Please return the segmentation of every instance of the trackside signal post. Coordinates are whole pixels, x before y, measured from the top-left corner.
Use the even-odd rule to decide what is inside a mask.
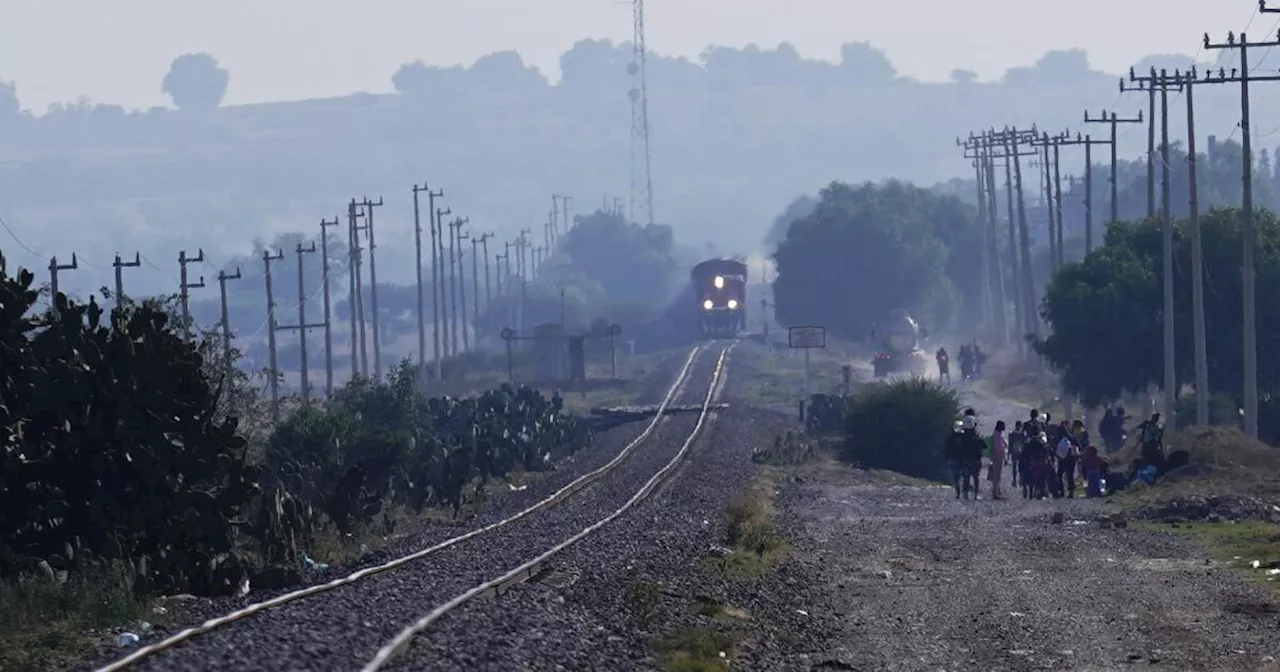
[[[799,404],[799,419],[802,425],[805,421],[805,406],[810,394],[810,350],[817,348],[825,348],[825,326],[794,326],[789,328],[789,346],[793,349],[803,349],[805,360],[802,397]]]

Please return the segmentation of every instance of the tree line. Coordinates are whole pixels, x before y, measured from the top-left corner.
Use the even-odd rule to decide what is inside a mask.
[[[563,410],[562,400],[525,388],[502,387],[468,399],[428,398],[418,380],[416,368],[404,362],[383,383],[356,378],[325,404],[297,406],[279,425],[262,427],[263,405],[246,373],[225,369],[219,340],[209,333],[191,339],[171,297],[122,302],[108,312],[92,297],[84,302],[42,291],[30,270],[10,268],[0,255],[0,427],[5,444],[0,454],[0,582],[41,575],[101,576],[124,569],[134,594],[178,593],[219,594],[234,591],[246,577],[257,587],[281,586],[299,580],[305,555],[320,537],[339,538],[362,528],[390,535],[398,520],[393,511],[444,507],[457,514],[467,497],[482,496],[486,483],[519,471],[542,471],[588,444],[589,433]]]

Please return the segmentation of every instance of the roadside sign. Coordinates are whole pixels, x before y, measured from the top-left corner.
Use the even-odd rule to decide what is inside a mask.
[[[825,327],[821,326],[794,326],[789,328],[789,344],[791,348],[799,348],[803,349],[818,348],[825,348]]]

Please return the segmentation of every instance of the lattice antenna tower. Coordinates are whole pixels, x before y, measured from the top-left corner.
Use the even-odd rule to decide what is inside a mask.
[[[649,124],[648,117],[646,63],[646,44],[644,20],[644,0],[632,0],[633,16],[633,60],[626,68],[632,79],[632,86],[629,92],[632,108],[631,158],[629,216],[633,223],[653,224],[653,200],[650,170]]]

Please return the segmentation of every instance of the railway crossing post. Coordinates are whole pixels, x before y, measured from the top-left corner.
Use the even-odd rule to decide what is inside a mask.
[[[805,413],[806,405],[810,395],[810,349],[825,347],[825,326],[794,326],[788,328],[789,340],[789,346],[793,349],[803,349],[805,361],[802,396],[799,405],[799,420],[802,426],[805,422]]]

